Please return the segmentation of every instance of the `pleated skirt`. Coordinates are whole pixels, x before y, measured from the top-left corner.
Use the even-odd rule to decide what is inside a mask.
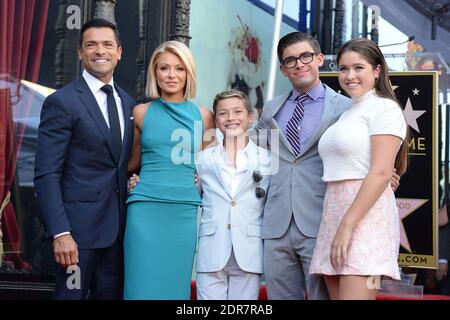
[[[153,300],[190,300],[191,279],[197,238],[197,219],[198,205],[189,204],[143,201],[129,203],[127,213],[127,221],[124,242],[124,266],[125,270],[124,299]]]
[[[385,276],[395,279],[400,279],[398,262],[399,248],[399,217],[394,194],[389,185],[374,205],[359,222],[353,231],[348,249],[347,259],[342,267],[338,271],[333,267],[330,260],[331,246],[342,218],[352,203],[361,186],[363,180],[346,180],[344,181],[328,182],[324,200],[323,215],[310,268],[310,274],[327,275],[353,275],[376,276]]]

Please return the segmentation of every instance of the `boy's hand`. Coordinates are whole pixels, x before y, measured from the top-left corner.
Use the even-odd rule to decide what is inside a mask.
[[[139,176],[135,174],[133,174],[130,179],[128,183],[127,189],[128,193],[132,191],[135,186],[136,186],[138,181],[140,181]]]

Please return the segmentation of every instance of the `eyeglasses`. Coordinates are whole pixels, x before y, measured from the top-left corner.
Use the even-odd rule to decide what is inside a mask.
[[[259,171],[255,170],[253,173],[253,178],[256,184],[255,193],[256,197],[259,198],[264,198],[266,194],[266,191],[261,187],[260,186],[259,182],[261,181],[263,177],[261,173]]]
[[[293,56],[288,57],[282,61],[282,65],[286,68],[292,68],[296,67],[297,63],[298,59],[299,60],[304,64],[308,64],[312,62],[315,54],[314,52],[305,52],[303,53],[297,57]]]

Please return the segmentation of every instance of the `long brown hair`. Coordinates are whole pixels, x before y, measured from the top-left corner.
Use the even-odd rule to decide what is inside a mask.
[[[364,38],[355,38],[346,42],[340,49],[337,55],[337,61],[338,65],[342,54],[350,51],[358,53],[371,65],[373,69],[376,69],[379,64],[380,68],[380,72],[378,77],[375,82],[374,88],[377,95],[381,97],[393,100],[400,107],[399,103],[389,81],[389,73],[387,64],[381,51],[377,45],[371,40]],[[407,130],[406,136],[397,154],[394,166],[398,175],[402,175],[406,172],[408,160],[408,147],[409,135]]]

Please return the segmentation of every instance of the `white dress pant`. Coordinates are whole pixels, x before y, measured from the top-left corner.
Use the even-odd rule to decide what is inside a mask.
[[[258,298],[261,281],[261,274],[247,272],[242,270],[239,266],[235,258],[233,249],[232,251],[229,260],[225,267],[221,270],[217,272],[197,272],[196,278],[197,298],[199,300],[257,300]]]

